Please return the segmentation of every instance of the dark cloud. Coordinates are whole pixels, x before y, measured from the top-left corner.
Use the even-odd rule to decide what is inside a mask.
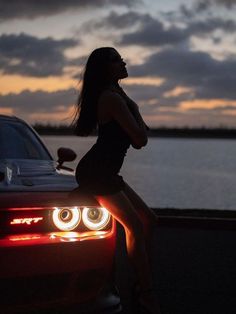
[[[231,105],[230,102],[225,101],[225,107],[223,106],[217,107],[213,109],[195,108],[190,108],[186,111],[178,111],[178,106],[179,102],[187,99],[187,95],[171,98],[164,98],[162,94],[165,87],[150,85],[141,85],[135,84],[133,85],[125,86],[125,89],[129,95],[131,97],[139,103],[140,101],[140,111],[150,126],[166,125],[179,126],[200,126],[207,125],[218,126],[223,124],[228,125],[235,125],[235,118],[229,114],[231,110],[236,110],[236,107]],[[32,116],[36,116],[41,114],[48,115],[48,119],[42,118],[37,118],[37,122],[47,123],[53,118],[53,114],[57,113],[58,117],[58,123],[72,123],[72,117],[68,112],[68,116],[65,121],[65,113],[70,107],[76,103],[77,95],[77,91],[74,89],[69,89],[67,90],[59,90],[54,92],[38,91],[33,92],[26,90],[18,94],[14,93],[11,93],[7,95],[0,95],[0,101],[1,107],[13,109],[14,114],[23,117],[27,120],[32,120]],[[152,104],[147,102],[152,98]],[[163,111],[164,106],[166,110]],[[50,114],[52,115],[50,119]]]
[[[144,14],[132,11],[127,12],[129,13],[120,14],[112,12],[101,20],[92,20],[84,24],[83,28],[91,32],[98,29],[102,28],[108,30],[125,30],[125,32],[117,42],[117,44],[130,45],[134,44],[147,46],[152,45],[160,45],[173,44],[184,41],[188,35],[184,29],[173,27],[166,29],[161,21],[152,17],[150,14]],[[127,32],[127,30],[134,29],[132,28],[136,28],[136,31]]]
[[[37,118],[41,123],[47,123],[50,119],[50,114],[62,113],[62,118],[59,123],[72,123],[72,116],[68,113],[68,119],[64,120],[64,113],[68,110],[70,106],[75,104],[77,99],[78,93],[75,89],[70,89],[66,90],[60,90],[53,92],[48,92],[39,90],[34,92],[33,91],[25,90],[20,93],[12,93],[5,95],[0,95],[0,112],[2,108],[8,108],[13,110],[14,115],[21,116],[28,120],[32,120],[32,115],[36,116],[42,114],[48,115],[48,119],[43,121]],[[128,86],[125,90],[130,94],[128,95],[132,97],[138,102],[144,100],[148,100],[151,96],[158,95],[155,91],[155,87],[146,85],[136,85],[132,86]],[[148,105],[140,105],[142,114],[149,115],[154,115],[158,108],[158,104],[150,106]],[[148,90],[150,92],[150,96],[149,94],[144,92]],[[138,98],[141,94],[141,99]],[[144,95],[142,95],[143,91]]]
[[[133,84],[131,85],[126,85],[124,88],[129,96],[133,99],[140,102],[140,101],[144,101],[150,99],[158,99],[162,94],[164,92],[162,86],[158,86],[147,84]]]
[[[192,18],[199,15],[199,14],[207,12],[210,12],[212,8],[221,7],[228,9],[232,9],[236,4],[236,0],[197,0],[189,7],[188,7],[184,4],[183,3],[180,7],[180,12],[184,17],[188,18]]]
[[[149,14],[145,14],[139,13],[131,10],[127,12],[122,14],[112,11],[108,15],[98,19],[94,18],[87,21],[82,24],[75,32],[78,38],[86,33],[93,33],[97,31],[105,33],[110,33],[110,38],[111,36],[112,41],[116,41],[117,36],[115,31],[125,31],[130,30],[134,28],[138,25],[142,25],[149,22],[150,18],[151,18]]]
[[[216,30],[222,30],[225,32],[230,33],[234,33],[236,30],[236,21],[229,19],[213,18],[209,18],[203,21],[198,21],[190,23],[187,27],[187,32],[190,36],[192,35],[209,36],[209,32],[210,33]]]
[[[174,27],[169,29],[165,29],[162,23],[158,20],[150,19],[149,23],[145,23],[138,31],[130,33],[124,34],[120,41],[117,43],[125,45],[130,45],[135,44],[147,46],[153,45],[157,46],[161,46],[169,44],[175,44],[181,42],[186,39],[186,34],[185,30]]]
[[[32,19],[43,16],[47,16],[65,12],[68,11],[80,10],[87,7],[97,7],[97,8],[114,5],[125,6],[130,7],[141,1],[137,0],[98,0],[100,1],[92,0],[49,0],[9,0],[11,1],[4,0],[0,0],[0,21],[13,19],[14,18],[23,18]]]
[[[207,53],[199,52],[191,52],[187,50],[175,49],[167,49],[152,55],[141,65],[130,66],[129,68],[131,75],[136,76],[156,76],[166,78],[171,78],[174,74],[175,78],[179,76],[180,81],[191,81],[193,85],[198,79],[198,77],[202,77],[203,74],[208,73],[209,75],[210,64],[214,61]]]
[[[7,74],[19,74],[28,76],[43,77],[54,75],[61,75],[63,72],[63,68],[71,62],[65,57],[64,52],[66,49],[74,47],[79,43],[73,39],[68,39],[56,40],[50,37],[41,39],[22,33],[18,35],[10,34],[12,35],[4,35],[0,36],[0,70]]]
[[[141,26],[135,31],[129,33],[125,33],[118,42],[119,44],[130,45],[137,44],[135,45],[152,46],[156,46],[173,45],[180,44],[184,42],[188,42],[189,38],[194,35],[201,37],[209,36],[210,33],[216,30],[222,30],[225,32],[231,33],[235,32],[236,28],[236,22],[230,19],[226,20],[219,18],[209,18],[203,21],[194,21],[188,22],[184,28],[182,27],[171,26],[168,28],[164,27],[164,24],[160,20],[152,18],[151,16],[145,15],[145,22],[140,20]]]
[[[112,12],[103,18],[98,20],[94,19],[84,23],[78,32],[80,35],[84,33],[84,31],[92,33],[98,31],[103,31],[110,32],[111,39],[118,45],[127,45],[156,46],[158,47],[170,45],[189,45],[189,41],[192,36],[211,38],[213,43],[218,44],[223,36],[224,35],[220,35],[216,38],[213,32],[217,30],[220,30],[226,33],[234,34],[236,30],[236,21],[232,19],[228,18],[213,17],[209,16],[204,19],[183,19],[183,11],[181,14],[181,20],[179,16],[178,22],[181,22],[181,26],[176,26],[174,15],[174,11],[170,20],[169,18],[170,25],[168,28],[162,20],[163,19],[157,17],[155,18],[149,14],[144,14],[134,11],[130,11],[127,13],[120,14],[116,12]],[[186,10],[185,14],[189,14],[186,7],[183,5],[180,10]],[[191,8],[193,17],[196,13]],[[115,31],[119,30],[119,36]]]
[[[23,112],[28,114],[47,113],[52,113],[56,111],[60,111],[60,110],[68,108],[68,106],[76,103],[77,93],[75,89],[69,89],[67,90],[60,90],[55,92],[37,91],[33,92],[28,90],[25,90],[18,94],[14,93],[10,93],[6,95],[0,95],[0,101],[1,107],[7,107],[13,109],[16,114]]]
[[[180,5],[180,12],[183,17],[188,18],[193,18],[199,14],[203,13],[209,9],[211,5],[210,2],[211,1],[206,0],[202,1],[203,0],[199,1],[195,1],[195,3],[190,7],[186,7],[188,6],[184,4]]]
[[[103,27],[108,29],[112,28],[113,29],[121,29],[134,26],[136,24],[140,23],[144,24],[149,22],[151,18],[149,14],[144,14],[133,11],[129,11],[129,12],[123,14],[119,14],[113,11],[109,14],[109,15],[98,21],[90,21],[91,25],[95,28],[101,28]]]
[[[215,99],[215,98],[236,100],[236,94],[235,84],[236,78],[236,58],[231,58],[226,60],[220,61],[212,58],[209,54],[201,52],[195,52],[182,49],[168,49],[154,54],[148,58],[144,64],[129,67],[130,74],[134,76],[145,76],[162,77],[168,82],[169,87],[182,86],[193,88],[195,90],[193,97],[205,99]]]
[[[229,9],[231,9],[236,3],[236,1],[234,0],[204,0],[206,1],[200,0],[202,1],[197,1],[197,5],[198,7],[203,9],[213,5],[216,4],[214,5],[219,5],[224,6]],[[205,5],[204,3],[205,1]]]
[[[225,73],[220,76],[216,77],[206,78],[202,85],[198,86],[196,90],[196,95],[200,98],[209,99],[213,98],[218,99],[227,99],[236,100],[236,87],[235,89],[236,76],[235,74],[231,75],[230,72],[230,67],[232,66],[233,71],[236,71],[236,61],[232,62],[228,62],[228,64],[222,65],[222,69]]]

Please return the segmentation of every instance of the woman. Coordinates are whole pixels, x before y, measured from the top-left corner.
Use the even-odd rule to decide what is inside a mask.
[[[139,112],[138,107],[124,92],[118,84],[119,80],[127,77],[126,64],[114,48],[103,47],[93,51],[89,57],[85,69],[82,88],[78,102],[75,129],[76,135],[87,136],[98,126],[98,138],[96,143],[80,161],[76,170],[76,177],[82,191],[92,194],[102,206],[106,207],[114,217],[125,229],[127,252],[136,272],[138,283],[138,293],[139,303],[148,313],[159,314],[160,310],[154,296],[147,252],[145,242],[145,235],[147,236],[151,227],[157,220],[155,215],[141,199],[128,185],[118,173],[121,167],[128,148],[131,144],[135,149],[139,149],[147,144],[146,126]]]

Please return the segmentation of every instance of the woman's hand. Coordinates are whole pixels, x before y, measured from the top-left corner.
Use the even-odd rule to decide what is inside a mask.
[[[146,128],[144,123],[137,109],[135,114],[132,113],[124,99],[117,93],[110,91],[106,91],[101,95],[100,100],[100,104],[111,118],[117,121],[124,130],[129,136],[131,140],[132,144],[134,148],[139,149],[147,144],[147,139]]]

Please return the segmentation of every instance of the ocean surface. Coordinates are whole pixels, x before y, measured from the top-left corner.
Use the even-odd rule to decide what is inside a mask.
[[[150,138],[147,146],[141,150],[129,149],[123,166],[121,172],[125,180],[144,200],[149,206],[162,208],[221,209],[236,210],[236,140],[228,139],[197,139],[163,138]],[[57,149],[60,147],[68,147],[73,149],[77,154],[77,159],[72,163],[66,163],[74,169],[79,160],[96,141],[95,137],[82,138],[71,136],[42,136],[43,140],[49,149],[54,158],[57,158]]]

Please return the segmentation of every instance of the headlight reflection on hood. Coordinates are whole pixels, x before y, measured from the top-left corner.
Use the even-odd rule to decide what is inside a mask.
[[[92,208],[84,207],[82,213],[82,220],[85,226],[91,230],[99,230],[105,227],[108,223],[110,219],[110,215],[108,211],[104,208]]]

